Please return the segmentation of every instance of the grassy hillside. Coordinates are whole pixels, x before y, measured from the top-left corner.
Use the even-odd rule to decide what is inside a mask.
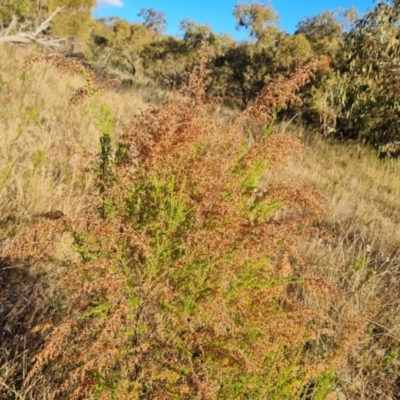
[[[69,96],[72,91],[82,85],[82,80],[70,74],[64,77],[46,65],[36,65],[28,69],[23,68],[24,62],[35,55],[34,50],[1,46],[0,75],[0,106],[2,110],[1,127],[1,186],[0,201],[2,212],[0,220],[0,239],[4,240],[8,235],[32,219],[33,215],[57,208],[63,209],[68,214],[78,213],[86,206],[75,198],[74,191],[79,187],[90,185],[84,178],[78,176],[78,160],[73,155],[74,151],[83,148],[88,151],[96,151],[98,144],[98,133],[88,105],[78,108],[68,107]],[[128,122],[130,117],[146,108],[147,104],[140,95],[133,96],[127,93],[109,91],[104,93],[103,102],[112,107],[112,115],[116,131],[121,130],[122,124]],[[68,146],[75,148],[69,151]]]
[[[360,311],[365,312],[366,329],[360,342],[351,349],[348,356],[348,362],[339,375],[340,391],[346,399],[371,399],[396,398],[400,393],[399,370],[400,366],[399,351],[400,304],[398,294],[400,255],[400,164],[399,160],[378,161],[375,153],[348,143],[332,143],[317,138],[305,140],[310,144],[302,161],[291,166],[291,170],[294,175],[307,179],[321,189],[328,200],[327,207],[329,216],[321,223],[334,233],[335,243],[328,245],[315,241],[301,247],[309,262],[318,273],[322,270],[326,279],[337,284],[346,294],[349,301],[347,307],[334,311],[343,316]]]
[[[353,144],[324,141],[299,126],[270,123],[276,107],[292,99],[317,65],[299,71],[289,80],[271,85],[246,112],[239,114],[205,100],[202,83],[205,72],[200,63],[183,92],[168,95],[142,84],[127,92],[117,86],[94,97],[86,92],[96,88],[89,75],[74,74],[71,60],[59,58],[59,68],[40,61],[24,69],[24,61],[39,54],[33,49],[2,46],[0,52],[1,155],[0,160],[0,239],[4,248],[0,262],[0,397],[9,399],[112,399],[379,399],[400,397],[400,302],[398,294],[400,255],[400,164],[398,160],[379,160],[370,152]],[[68,106],[72,93],[80,86],[83,99],[78,105]]]

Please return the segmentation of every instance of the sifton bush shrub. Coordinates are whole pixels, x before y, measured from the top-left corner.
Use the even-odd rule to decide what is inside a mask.
[[[204,46],[198,64],[192,73],[187,86],[175,94],[161,107],[150,109],[135,117],[115,145],[112,139],[112,122],[106,108],[97,105],[94,95],[99,89],[93,75],[76,61],[57,55],[39,57],[32,62],[46,61],[67,70],[84,74],[85,86],[74,94],[72,104],[88,98],[100,135],[100,152],[92,161],[91,172],[95,175],[98,191],[87,214],[72,219],[60,213],[44,215],[41,221],[18,234],[4,252],[3,258],[55,260],[59,245],[69,235],[72,248],[80,257],[65,259],[66,273],[53,290],[58,305],[53,320],[36,326],[30,333],[44,339],[42,349],[34,355],[21,389],[34,398],[44,398],[41,387],[32,384],[41,376],[52,387],[48,398],[67,399],[259,399],[332,398],[334,374],[345,358],[349,348],[365,327],[358,315],[341,326],[319,310],[306,307],[296,299],[306,296],[316,296],[329,307],[345,305],[345,298],[337,288],[320,279],[306,277],[306,269],[292,244],[310,235],[330,236],[314,227],[323,211],[323,197],[307,183],[282,178],[286,157],[300,156],[302,146],[294,136],[273,131],[272,123],[276,110],[297,99],[298,90],[309,81],[321,66],[320,62],[312,62],[300,68],[287,80],[277,79],[263,90],[253,105],[236,118],[221,123],[210,114],[216,102],[206,98],[204,88],[208,56]]]

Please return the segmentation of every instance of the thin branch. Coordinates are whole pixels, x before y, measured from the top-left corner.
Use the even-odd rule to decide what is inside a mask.
[[[17,19],[15,15],[14,15],[9,25],[5,30],[0,33],[0,36],[5,36],[9,35],[11,31],[15,28],[17,23]]]
[[[57,7],[55,11],[53,11],[50,15],[37,29],[33,34],[35,36],[36,36],[46,29],[49,25],[54,16],[64,9],[66,7],[62,6],[64,7]]]

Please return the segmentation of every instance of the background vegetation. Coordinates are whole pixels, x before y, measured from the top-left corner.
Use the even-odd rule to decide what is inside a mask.
[[[300,63],[315,59],[329,60],[330,65],[313,83],[302,89],[305,101],[301,108],[290,107],[285,113],[322,129],[325,135],[334,134],[368,143],[383,152],[397,152],[399,137],[396,129],[398,112],[397,83],[399,5],[393,0],[379,3],[361,18],[355,9],[327,11],[299,22],[296,32],[291,36],[278,27],[279,16],[270,4],[254,3],[239,3],[233,10],[238,29],[245,29],[249,34],[249,41],[238,42],[226,34],[216,34],[208,27],[186,19],[181,21],[181,37],[168,36],[164,33],[167,22],[163,13],[153,9],[142,9],[138,16],[142,22],[130,23],[113,16],[108,19],[92,20],[91,11],[96,3],[92,0],[14,0],[5,2],[0,8],[0,20],[3,31],[0,40],[9,41],[30,37],[34,41],[55,45],[54,38],[60,39],[69,52],[103,69],[118,71],[125,85],[130,86],[146,78],[166,88],[177,89],[186,84],[190,72],[193,68],[203,35],[207,35],[212,54],[209,67],[210,74],[206,84],[207,94],[220,96],[232,106],[243,109],[252,103],[263,86],[271,81],[277,73],[288,77]],[[43,27],[40,38],[31,34],[51,15],[50,23]]]
[[[278,14],[268,5],[241,2],[233,11],[239,28],[248,30],[251,39],[241,43],[184,19],[181,38],[165,36],[165,15],[150,8],[140,11],[141,22],[130,24],[122,19],[92,20],[92,2],[62,0],[54,2],[10,1],[0,6],[0,128],[2,142],[0,162],[0,326],[1,330],[0,397],[10,399],[85,399],[94,398],[137,399],[395,399],[400,396],[399,321],[400,176],[398,156],[397,106],[398,4],[392,0],[378,5],[360,19],[355,10],[327,12],[299,22],[297,32],[291,36],[277,28]]]

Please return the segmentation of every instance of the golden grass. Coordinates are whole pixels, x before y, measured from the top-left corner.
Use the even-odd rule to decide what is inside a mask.
[[[348,307],[330,311],[330,316],[340,318],[348,314],[353,314],[360,310],[366,311],[368,327],[360,344],[350,352],[347,366],[342,371],[340,377],[340,390],[345,399],[373,399],[394,398],[400,394],[399,379],[400,365],[400,300],[398,291],[400,278],[400,160],[393,159],[384,161],[377,159],[376,153],[355,144],[331,142],[315,137],[310,140],[308,134],[302,134],[310,146],[302,162],[290,165],[292,176],[307,179],[321,189],[328,199],[327,205],[329,218],[325,218],[320,221],[321,226],[325,226],[334,232],[335,242],[329,245],[320,241],[314,241],[302,245],[299,251],[304,254],[318,276],[322,271],[325,278],[341,287],[348,300]]]
[[[70,92],[82,86],[82,79],[73,75],[63,78],[60,71],[49,65],[34,66],[28,69],[23,68],[24,62],[36,54],[34,49],[21,49],[3,45],[0,49],[0,71],[1,81],[0,106],[2,113],[0,121],[1,142],[0,153],[0,205],[2,212],[0,218],[0,241],[6,238],[32,219],[34,215],[60,208],[69,215],[76,215],[86,206],[80,197],[75,196],[76,191],[90,186],[90,177],[80,175],[80,162],[75,154],[80,151],[97,151],[98,143],[98,133],[93,118],[87,105],[80,109],[67,107]],[[112,106],[112,116],[116,123],[115,131],[121,131],[131,116],[149,107],[141,98],[130,93],[107,91],[103,98],[105,104]]]

